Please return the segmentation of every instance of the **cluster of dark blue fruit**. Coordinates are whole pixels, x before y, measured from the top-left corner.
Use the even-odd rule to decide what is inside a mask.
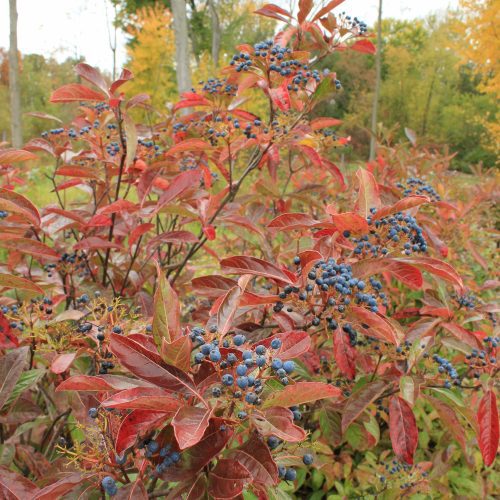
[[[109,496],[113,496],[117,494],[118,490],[116,483],[113,477],[109,476],[107,476],[102,479],[101,484],[101,485],[104,490]]]
[[[337,28],[343,31],[347,30],[355,35],[367,33],[368,28],[366,23],[357,17],[352,17],[348,15],[343,11],[341,14],[337,16]]]
[[[434,188],[421,179],[415,177],[411,177],[406,180],[406,183],[402,183],[400,182],[396,184],[396,187],[403,190],[403,196],[406,197],[413,195],[424,195],[429,197],[431,201],[441,201],[440,195],[436,192]]]
[[[323,318],[330,330],[336,330],[339,325],[334,316],[337,313],[344,314],[351,303],[368,307],[371,312],[378,312],[380,298],[386,306],[386,296],[382,291],[382,283],[373,277],[366,282],[353,276],[351,265],[336,262],[332,257],[326,261],[322,260],[316,263],[307,275],[308,282],[303,289],[289,285],[285,287],[279,294],[280,300],[274,306],[274,311],[279,312],[284,309],[288,312],[292,312],[294,307],[307,308],[307,312],[312,311],[313,317],[311,321],[311,326],[319,326]],[[345,331],[354,337],[354,331],[348,323],[342,326]],[[294,261],[295,265],[300,266],[300,257],[297,256]],[[301,272],[300,267],[297,272]]]
[[[458,304],[460,308],[473,309],[475,308],[477,300],[477,298],[474,294],[470,293],[465,293],[463,294],[452,294],[452,296]]]
[[[373,220],[373,216],[376,212],[376,209],[372,208],[371,213],[367,218],[368,225],[372,227],[369,233],[357,238],[351,237],[350,231],[344,231],[344,236],[349,238],[356,245],[353,251],[354,255],[377,257],[387,255],[390,251],[398,249],[402,246],[403,253],[408,256],[414,253],[426,252],[428,247],[422,229],[418,224],[415,218],[409,215],[405,215],[401,212],[375,220]]]
[[[442,357],[435,353],[432,358],[438,365],[438,372],[441,374],[445,374],[449,376],[452,380],[452,382],[448,381],[450,380],[445,381],[444,386],[447,388],[451,388],[453,382],[454,385],[460,385],[460,379],[459,375],[457,371],[450,361]]]
[[[82,277],[89,273],[86,254],[83,252],[63,253],[57,263],[48,264],[43,267],[48,274],[48,277],[52,277],[55,270],[59,271],[62,274],[71,274],[78,273],[78,277]]]
[[[162,460],[156,466],[156,473],[161,474],[171,467],[180,462],[181,458],[181,453],[172,449],[171,444],[167,444],[161,448],[157,441],[153,440],[148,440],[144,442],[145,454],[145,458],[156,458]]]
[[[411,465],[405,463],[401,463],[396,460],[392,460],[391,462],[384,464],[385,473],[389,475],[389,479],[392,485],[397,481],[401,490],[411,488],[417,486],[422,479],[428,476],[427,471],[422,471],[418,465],[414,467]],[[380,475],[379,478],[381,483],[385,485],[388,479],[385,475]]]
[[[106,150],[109,155],[113,157],[117,155],[120,151],[120,146],[118,142],[112,141],[106,145]]]
[[[261,394],[264,388],[263,374],[266,369],[266,377],[272,376],[279,380],[283,385],[288,385],[290,376],[295,370],[295,363],[290,360],[282,360],[275,356],[283,344],[279,338],[272,339],[269,347],[262,345],[250,345],[244,335],[240,334],[235,335],[231,341],[226,338],[221,343],[210,334],[216,333],[216,328],[211,328],[208,336],[205,329],[201,327],[195,327],[191,330],[190,337],[193,341],[196,352],[194,356],[194,362],[198,364],[209,362],[216,364],[222,372],[219,384],[212,387],[211,392],[212,396],[217,398],[228,392],[233,399],[241,400],[245,407],[238,412],[238,418],[242,420],[248,416],[246,409],[253,406],[258,406],[262,404]]]
[[[199,82],[202,91],[207,93],[210,95],[217,95],[232,96],[230,97],[236,96],[237,86],[228,83],[227,79],[209,78],[206,82],[202,81]]]
[[[479,350],[477,349],[472,349],[471,353],[466,356],[466,362],[473,371],[473,378],[479,378],[482,372],[491,368],[491,367],[496,368],[497,364],[496,351],[494,351],[499,344],[500,339],[497,337],[486,337],[483,341],[486,345],[486,349]]]

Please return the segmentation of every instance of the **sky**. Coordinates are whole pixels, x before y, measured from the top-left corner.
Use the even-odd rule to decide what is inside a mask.
[[[88,63],[110,72],[112,67],[112,54],[109,41],[109,30],[113,16],[113,10],[108,0],[17,0],[18,8],[18,45],[21,53],[39,53],[52,56],[61,61],[70,56],[83,56]],[[392,17],[404,19],[411,19],[457,7],[459,0],[383,0],[384,17]],[[372,25],[377,16],[378,0],[347,0],[337,9],[349,13]],[[0,0],[0,47],[9,48],[9,15],[8,0]],[[120,68],[126,61],[126,36],[122,33],[118,33],[117,54],[117,63]],[[284,6],[290,3],[286,0],[279,0],[278,3]]]

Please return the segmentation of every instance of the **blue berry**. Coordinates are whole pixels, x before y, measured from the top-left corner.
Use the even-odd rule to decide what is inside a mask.
[[[98,409],[93,407],[88,410],[88,414],[90,418],[94,419],[97,418],[98,414]]]
[[[285,372],[289,374],[293,372],[295,368],[295,364],[293,361],[289,360],[283,363],[283,368],[285,371]]]
[[[233,339],[233,341],[236,346],[240,346],[244,344],[246,340],[245,336],[243,335],[236,335]]]
[[[271,347],[274,349],[279,349],[281,347],[282,343],[280,339],[276,338],[274,339],[273,339],[271,343]]]
[[[230,374],[224,374],[222,377],[222,383],[227,386],[231,386],[234,382],[234,379],[232,375]]]
[[[304,464],[309,466],[310,465],[314,462],[314,458],[312,454],[305,454],[303,457],[303,462]]]
[[[289,468],[286,471],[285,476],[285,480],[290,481],[295,481],[297,475],[295,469]]]
[[[247,373],[248,369],[246,365],[242,364],[241,364],[237,366],[236,371],[237,375],[242,376],[243,376]]]

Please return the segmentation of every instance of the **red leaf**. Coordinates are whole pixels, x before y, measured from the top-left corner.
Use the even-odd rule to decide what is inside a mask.
[[[73,352],[71,353],[66,353],[58,355],[52,362],[50,370],[54,373],[59,374],[64,372],[69,369],[75,358],[77,353]]]
[[[303,331],[287,331],[289,332],[280,333],[256,343],[253,345],[263,345],[269,349],[273,339],[277,338],[281,340],[282,344],[277,353],[276,356],[283,361],[286,360],[296,358],[308,351],[311,345],[311,339],[308,333]]]
[[[56,482],[45,487],[34,495],[30,500],[52,500],[56,498],[61,498],[80,484],[87,478],[79,472],[75,472],[73,473],[67,474],[61,479]]]
[[[368,39],[364,38],[364,39],[357,40],[355,43],[350,46],[351,49],[360,52],[370,54],[375,54],[377,50],[375,45]]]
[[[479,425],[479,430],[478,441],[485,465],[490,466],[495,459],[499,443],[499,418],[496,397],[494,391],[490,389],[485,393],[480,402],[477,417]]]
[[[355,421],[368,406],[382,394],[387,387],[387,383],[381,379],[368,383],[352,394],[348,399],[342,415],[342,432],[345,433],[350,424]]]
[[[299,442],[305,439],[307,435],[305,431],[300,427],[296,426],[293,422],[293,414],[289,409],[282,407],[272,407],[261,413],[256,411],[251,415],[252,422],[262,435],[267,436],[273,435],[288,442]]]
[[[114,202],[99,209],[98,212],[100,214],[105,214],[109,215],[114,213],[125,212],[131,213],[137,211],[138,205],[127,200],[121,199]]]
[[[313,0],[299,0],[299,6],[298,19],[299,23],[303,23],[307,17],[309,13],[310,13],[313,6]]]
[[[31,499],[39,490],[37,486],[28,479],[16,472],[11,471],[7,468],[3,466],[0,466],[0,498],[7,500],[22,500]]]
[[[157,348],[160,349],[162,344],[161,339],[164,338],[168,343],[180,337],[181,333],[180,314],[180,306],[178,296],[163,272],[158,265],[157,270],[158,277],[157,282],[157,287],[154,296],[154,309],[152,327],[153,335]]]
[[[279,230],[287,230],[296,229],[300,230],[309,228],[313,226],[319,222],[311,218],[308,214],[300,213],[286,213],[280,215],[272,220],[267,226],[271,228],[276,228]]]
[[[182,152],[191,151],[208,151],[214,148],[207,142],[197,138],[189,138],[191,139],[186,139],[170,148],[166,154],[168,156],[172,156],[176,154]]]
[[[90,166],[80,165],[63,165],[57,169],[55,173],[56,175],[80,178],[99,179],[99,175],[95,168]]]
[[[217,418],[213,418],[201,441],[195,445],[185,450],[182,454],[182,459],[179,466],[169,468],[162,478],[166,480],[175,481],[190,480],[224,448],[233,435],[233,429],[229,426],[225,426],[225,430],[221,430],[221,426],[225,421]]]
[[[170,392],[159,388],[151,387],[134,387],[132,388],[123,390],[104,400],[101,404],[102,407],[107,408],[145,410],[174,414],[184,402],[180,399]]]
[[[102,94],[80,84],[68,84],[59,88],[52,93],[50,98],[50,102],[56,103],[88,101],[105,101],[106,97]]]
[[[223,271],[229,274],[248,274],[267,277],[271,279],[290,284],[293,283],[283,271],[273,264],[263,260],[254,257],[244,256],[236,256],[221,260],[220,264]]]
[[[120,455],[126,450],[135,444],[138,439],[147,435],[150,429],[157,428],[165,421],[169,418],[169,415],[163,412],[157,412],[149,410],[134,410],[123,419],[123,420],[118,431],[116,439],[115,448],[117,454]]]
[[[0,273],[0,287],[12,288],[26,290],[42,295],[44,294],[43,289],[36,284],[30,280],[13,275],[2,273]]]
[[[246,484],[251,482],[252,476],[245,466],[236,460],[226,459],[220,459],[215,468],[209,474],[209,490],[210,496],[216,500],[223,499],[233,499],[241,494]]]
[[[22,215],[31,222],[34,226],[39,227],[40,223],[40,215],[36,207],[25,197],[13,191],[1,188],[0,189],[0,209]]]
[[[154,224],[150,223],[144,223],[137,226],[130,232],[128,243],[130,248],[142,235],[143,235],[155,227]]]
[[[31,255],[39,260],[46,260],[55,261],[59,260],[59,255],[57,252],[40,241],[27,238],[15,238],[8,240],[0,240],[0,245],[11,250]]]
[[[341,4],[345,0],[331,0],[328,4],[318,11],[316,15],[314,16],[312,20],[313,22],[327,14],[336,7]]]
[[[464,430],[457,416],[457,411],[438,399],[425,395],[426,398],[436,410],[442,422],[442,427],[450,432],[452,435],[461,446],[464,452],[466,452],[466,442]]]
[[[81,240],[73,246],[73,250],[86,250],[103,249],[112,248],[120,250],[122,249],[122,246],[116,243],[111,242],[104,239],[96,236],[85,238]]]
[[[264,6],[253,12],[256,14],[275,19],[285,22],[288,22],[286,18],[292,18],[291,14],[286,10],[274,4],[265,4]]]
[[[359,323],[355,326],[361,329],[364,335],[374,337],[380,340],[394,344],[399,344],[400,340],[398,333],[389,322],[379,315],[359,306],[351,306],[349,310],[349,318],[354,322]],[[362,325],[368,325],[366,327]]]
[[[377,211],[372,217],[372,221],[378,220],[391,214],[404,211],[414,207],[419,206],[425,203],[429,203],[429,198],[425,196],[416,195],[404,198],[398,201],[394,204],[390,206],[384,207]]]
[[[162,233],[148,242],[148,247],[152,247],[158,244],[165,243],[171,243],[179,245],[183,243],[197,243],[199,240],[192,232],[188,231],[181,230],[179,231],[171,231]]]
[[[379,194],[379,187],[373,175],[369,171],[359,168],[356,174],[359,182],[358,209],[359,213],[365,217],[371,214],[370,209],[373,208],[380,209],[381,205]]]
[[[35,160],[38,158],[35,154],[25,150],[7,149],[0,149],[0,164],[7,164],[23,162],[31,160]]]
[[[162,359],[167,363],[178,368],[187,373],[189,371],[191,363],[191,353],[193,348],[191,340],[188,336],[182,336],[172,342],[168,342],[164,337],[162,340],[161,351]]]
[[[212,298],[217,297],[227,292],[231,288],[237,285],[237,282],[229,278],[217,275],[211,275],[198,278],[194,278],[191,283],[194,291],[204,296]]]
[[[398,262],[403,262],[418,267],[447,281],[457,285],[463,289],[463,284],[462,280],[453,267],[445,262],[429,257],[416,257],[412,258],[402,258],[392,259]]]
[[[26,361],[27,353],[29,349],[28,347],[21,347],[23,348],[16,349],[9,352],[0,358],[0,410],[4,404],[5,404],[13,390],[24,368]]]
[[[409,464],[413,464],[413,458],[418,442],[418,432],[415,417],[409,404],[403,399],[395,395],[389,399],[389,424],[390,436],[394,452],[399,459]]]
[[[362,233],[360,234],[368,233],[369,229],[368,223],[365,218],[353,212],[349,212],[345,213],[337,214],[332,214],[332,220],[339,232],[348,231],[355,233]],[[327,212],[331,214],[331,208],[327,207]]]
[[[294,384],[286,386],[282,391],[274,392],[264,401],[263,407],[277,406],[284,407],[289,407],[327,398],[337,397],[341,394],[341,390],[329,384],[321,382],[312,382],[302,381]]]
[[[356,350],[351,346],[348,334],[343,331],[337,331],[334,336],[334,356],[337,364],[341,372],[349,379],[353,379],[355,375],[355,368]]]
[[[441,323],[441,326],[454,335],[457,339],[475,349],[482,349],[482,343],[473,333],[469,331],[457,324],[453,323]]]
[[[94,85],[107,95],[109,94],[108,89],[107,83],[102,75],[99,70],[87,64],[82,62],[75,66],[75,72],[81,77]]]
[[[124,68],[121,73],[118,79],[113,82],[109,89],[109,91],[113,96],[117,90],[124,84],[132,79],[133,79],[133,73],[129,70]],[[139,94],[139,96],[135,96],[126,104],[128,109],[131,105],[131,101],[133,105],[137,102],[137,98],[141,95],[140,99],[144,99],[144,94]],[[136,99],[133,101],[131,100]],[[148,96],[145,97],[148,98]]]
[[[173,178],[168,187],[162,194],[153,213],[153,215],[157,213],[166,205],[178,197],[187,190],[193,188],[197,187],[201,176],[201,172],[198,168],[197,170],[191,170],[184,172]]]
[[[141,479],[136,479],[133,483],[129,483],[122,486],[118,489],[117,495],[113,497],[113,500],[148,500],[149,496],[145,486]]]
[[[234,316],[238,308],[242,292],[241,288],[239,286],[235,286],[225,294],[220,303],[217,313],[217,318],[218,332],[220,336],[224,336],[228,332],[231,327]]]
[[[254,482],[265,487],[270,487],[278,483],[278,469],[276,464],[267,445],[263,441],[258,434],[253,433],[247,441],[239,448],[230,450],[228,456],[237,460],[250,472]]]
[[[314,119],[313,119],[310,124],[312,130],[317,130],[342,124],[342,120],[340,120],[335,118],[327,117],[322,117]]]
[[[291,102],[290,100],[290,96],[286,86],[286,82],[279,87],[275,88],[271,88],[268,90],[270,98],[275,105],[282,111],[289,111]]]
[[[90,219],[86,225],[86,228],[95,227],[108,227],[112,225],[112,221],[111,218],[107,217],[106,215],[100,214],[96,214]]]
[[[9,320],[5,316],[0,310],[0,349],[7,349],[16,348],[19,346],[19,342],[17,338],[11,329]],[[0,391],[0,399],[1,397],[1,389]]]
[[[212,241],[216,239],[216,231],[214,226],[212,225],[207,225],[209,226],[204,226],[202,229],[204,234],[209,241]]]
[[[141,345],[134,341],[120,335],[111,333],[110,349],[116,355],[123,366],[140,378],[171,391],[198,397],[202,402],[203,400],[194,387],[192,380],[183,372],[176,368],[163,363],[159,356],[146,349]]]
[[[212,410],[210,409],[191,406],[185,406],[180,408],[172,420],[172,424],[177,442],[181,450],[194,446],[201,440],[209,424],[210,419],[212,415]]]
[[[65,391],[87,391],[100,392],[130,389],[139,387],[149,387],[151,386],[143,381],[116,375],[102,375],[96,376],[77,375],[65,380],[56,387],[56,392]]]

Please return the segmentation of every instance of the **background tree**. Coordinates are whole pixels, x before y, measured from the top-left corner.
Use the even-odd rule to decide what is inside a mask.
[[[20,147],[22,143],[21,99],[19,81],[19,67],[17,41],[17,20],[18,18],[16,0],[9,0],[10,26],[9,66],[9,80],[11,120],[11,142],[14,147]]]

